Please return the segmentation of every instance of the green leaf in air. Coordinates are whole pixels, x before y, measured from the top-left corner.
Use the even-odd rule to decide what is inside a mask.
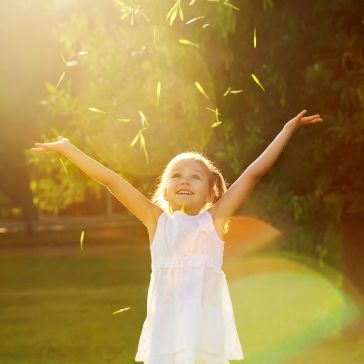
[[[144,114],[141,110],[138,110],[139,113],[141,117],[141,120],[143,128],[147,126],[149,126],[149,124],[147,120],[145,115]]]
[[[145,157],[147,164],[149,164],[149,160],[148,155],[145,144],[145,139],[143,135],[144,134],[140,134],[140,147],[143,149]]]
[[[184,19],[181,5],[179,5],[179,16],[182,22]]]
[[[226,96],[230,91],[230,86],[226,91],[223,96]]]
[[[204,18],[206,17],[204,16],[198,16],[200,17],[196,17],[190,20],[185,23],[187,26],[187,24],[191,24],[191,23],[196,21],[197,20]]]
[[[68,177],[69,177],[69,174],[67,169],[62,159],[60,158],[58,158],[64,170]]]
[[[83,249],[84,235],[84,230],[82,230],[80,237],[80,245],[82,251]]]
[[[88,110],[89,110],[96,113],[101,113],[106,114],[106,112],[101,110],[97,108],[91,107],[89,107]]]
[[[253,74],[251,74],[254,81],[261,87],[264,92],[265,90],[264,88],[257,77],[252,73]]]
[[[179,42],[180,43],[185,45],[189,45],[194,46],[198,48],[199,48],[199,45],[188,40],[184,39],[180,39]]]
[[[240,11],[240,9],[233,5],[228,2],[228,0],[225,0],[224,3],[224,5],[232,8],[236,10]]]
[[[199,91],[200,92],[208,99],[209,99],[209,97],[203,88],[198,81],[193,82],[195,83],[195,85]]]
[[[133,147],[136,143],[140,137],[141,133],[139,131],[136,136],[134,138],[130,144],[131,147]]]
[[[117,310],[111,313],[113,314],[117,314],[130,309],[132,307],[127,307],[125,308],[124,308]]]
[[[60,77],[56,86],[56,88],[58,88],[65,76],[66,72],[63,72]]]
[[[169,11],[166,17],[166,19],[167,21],[169,17],[169,23],[171,27],[173,23],[176,18],[180,8],[180,4],[181,0],[177,0],[173,6]]]
[[[218,112],[218,108],[214,109],[213,109],[206,107],[206,109],[211,111],[215,113],[216,117],[217,117],[222,114]]]
[[[159,106],[160,95],[161,87],[161,82],[159,81],[157,85],[157,91],[156,89],[157,97],[157,106]]]
[[[63,55],[64,54],[61,54],[61,58],[64,64],[66,65],[67,62],[66,61]]]
[[[221,124],[223,123],[219,121],[214,123],[210,126],[213,128],[216,127]]]

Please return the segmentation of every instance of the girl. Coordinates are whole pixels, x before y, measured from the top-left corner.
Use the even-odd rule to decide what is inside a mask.
[[[116,173],[84,154],[67,139],[60,136],[56,142],[44,143],[35,143],[34,151],[56,151],[63,154],[93,179],[106,186],[117,199],[146,226],[149,235],[152,269],[147,300],[147,316],[144,322],[138,345],[135,361],[153,364],[229,364],[229,359],[234,360],[244,359],[235,324],[233,307],[231,302],[225,274],[222,270],[224,244],[223,237],[228,219],[247,197],[257,183],[276,161],[294,132],[300,127],[304,125],[323,121],[318,114],[305,117],[306,109],[285,124],[282,130],[257,160],[253,162],[227,190],[223,176],[210,160],[198,152],[187,152],[179,154],[168,163],[160,179],[151,201]]]

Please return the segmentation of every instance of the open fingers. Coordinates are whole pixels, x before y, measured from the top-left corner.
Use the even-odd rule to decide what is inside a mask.
[[[34,147],[30,149],[33,151],[48,151],[48,149],[41,147]]]
[[[314,119],[309,121],[305,124],[309,124],[318,122],[322,122],[324,120],[321,118],[316,118]]]
[[[312,116],[308,118],[304,118],[301,120],[305,123],[303,124],[309,124],[323,121],[323,120],[319,115],[315,115],[313,116]]]

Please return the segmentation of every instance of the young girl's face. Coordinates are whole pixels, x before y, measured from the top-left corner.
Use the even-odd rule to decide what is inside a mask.
[[[167,182],[165,192],[165,198],[168,202],[172,211],[181,210],[183,204],[184,206],[184,210],[187,214],[192,215],[198,214],[206,203],[212,201],[213,197],[212,191],[209,191],[208,169],[201,162],[193,160],[183,160],[176,163],[167,176]]]

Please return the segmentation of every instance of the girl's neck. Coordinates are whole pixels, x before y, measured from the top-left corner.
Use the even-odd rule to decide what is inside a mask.
[[[191,210],[187,210],[183,208],[183,206],[180,208],[176,208],[173,210],[169,204],[169,212],[172,214],[177,211],[179,211],[186,214],[187,215],[191,216],[195,216],[199,214],[200,214],[201,210],[202,209],[198,209],[198,212],[197,209],[193,211]]]

